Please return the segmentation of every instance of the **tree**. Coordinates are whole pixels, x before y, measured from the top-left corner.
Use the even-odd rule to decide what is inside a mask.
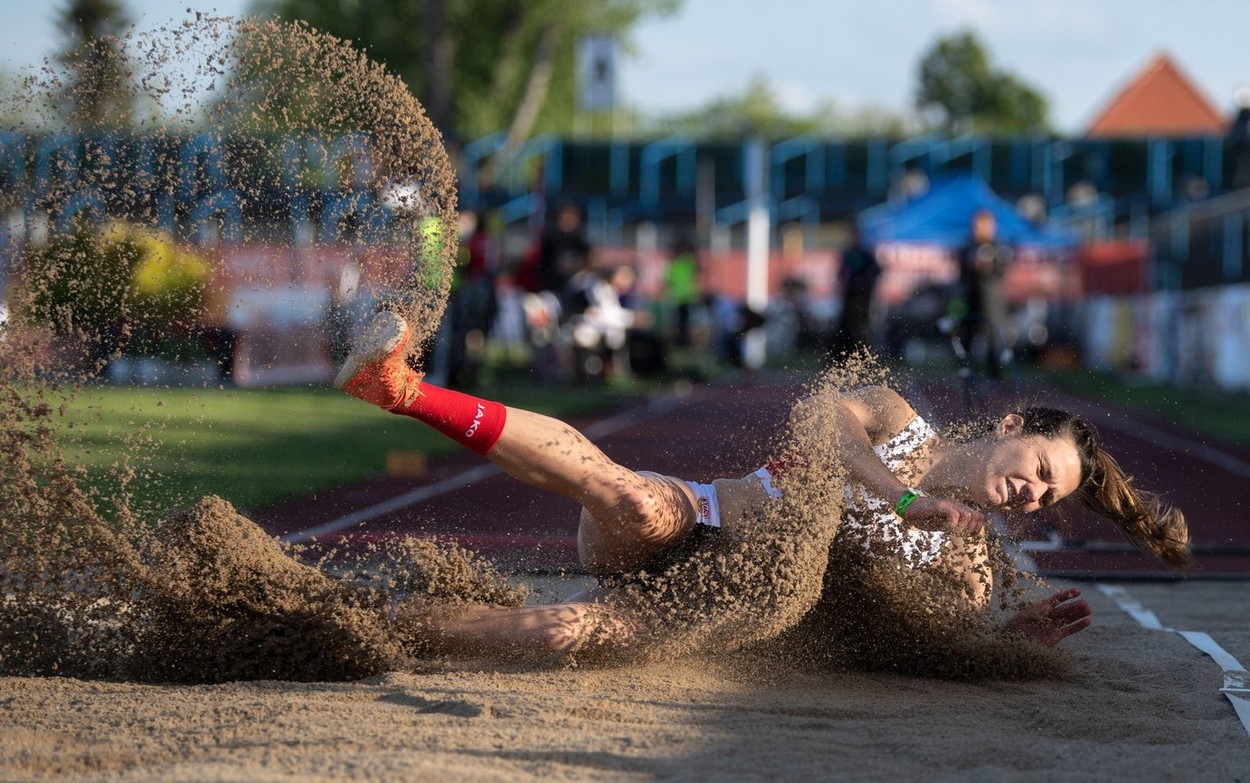
[[[936,110],[946,131],[952,134],[961,132],[1014,133],[1046,131],[1048,126],[1048,103],[1041,93],[1013,75],[995,69],[985,48],[973,32],[967,30],[938,40],[920,62],[916,105],[921,111]]]
[[[1041,93],[1009,74],[998,74],[992,93],[996,130],[1007,134],[1046,131],[1049,127],[1048,113],[1049,109],[1047,100]]]
[[[791,137],[803,134],[854,136],[876,135],[895,136],[905,135],[914,124],[907,118],[882,109],[864,108],[849,113],[842,111],[833,101],[826,101],[807,114],[786,110],[775,89],[761,76],[756,75],[740,94],[715,98],[696,111],[659,118],[650,123],[650,130],[662,134],[679,134],[695,138],[718,139],[739,139],[746,135],[756,135],[774,139]]]
[[[594,32],[623,35],[646,15],[672,13],[681,0],[327,0],[259,0],[256,11],[304,21],[321,31],[352,41],[403,79],[447,137],[474,137],[505,129],[513,141],[519,141],[537,131],[571,132],[576,112],[576,44],[583,35]]]
[[[130,124],[134,109],[134,92],[130,82],[130,70],[126,54],[119,38],[130,23],[117,0],[71,0],[59,12],[58,25],[69,41],[57,59],[66,71],[59,98],[63,115],[75,126],[88,129],[119,128]]]
[[[737,139],[747,136],[759,136],[767,138],[789,137],[816,130],[817,122],[786,111],[773,87],[760,75],[755,75],[740,94],[716,97],[698,109],[684,114],[677,114],[658,119],[654,125],[655,130],[664,133],[675,133],[696,138],[723,139]]]
[[[11,71],[0,69],[0,128],[7,130],[20,129],[27,132],[47,132],[54,124],[56,110],[43,90],[33,90],[25,77]],[[4,202],[4,198],[0,195],[0,202]]]

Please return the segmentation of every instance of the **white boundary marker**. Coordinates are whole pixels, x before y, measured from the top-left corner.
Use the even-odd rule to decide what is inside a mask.
[[[367,507],[356,510],[334,520],[280,537],[283,542],[292,544],[305,543],[315,538],[340,532],[359,524],[396,511],[423,501],[461,488],[502,472],[490,463],[470,468],[436,483],[421,487]],[[667,395],[639,409],[632,409],[593,423],[582,430],[582,434],[593,441],[617,432],[627,427],[667,413],[677,406],[679,399],[676,395]]]
[[[1230,654],[1221,647],[1207,634],[1202,632],[1182,631],[1164,627],[1155,614],[1133,598],[1124,587],[1099,583],[1096,588],[1145,628],[1178,634],[1196,648],[1210,657],[1222,668],[1224,677],[1223,686],[1219,689],[1227,697],[1246,731],[1250,735],[1250,673]]]

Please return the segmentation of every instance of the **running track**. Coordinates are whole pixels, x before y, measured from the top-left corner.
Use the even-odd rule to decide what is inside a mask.
[[[375,540],[410,534],[454,538],[509,568],[532,570],[576,569],[577,507],[572,502],[531,489],[499,473],[491,464],[467,452],[436,461],[420,479],[380,478],[350,485],[256,513],[256,518],[270,532],[292,541]],[[769,377],[726,386],[696,386],[684,394],[661,394],[642,404],[594,419],[572,420],[612,458],[625,465],[703,481],[748,473],[766,460],[800,386],[792,379]],[[1095,421],[1109,449],[1142,486],[1156,489],[1185,510],[1193,534],[1199,567],[1192,577],[1244,577],[1250,575],[1250,526],[1245,522],[1243,494],[1250,485],[1250,448],[1194,436],[1173,423],[1127,414],[1110,404],[1030,388],[1031,399],[1074,409]],[[1062,519],[1043,519],[1027,548],[1041,572],[1058,576],[1079,577],[1117,576],[1172,577],[1168,568],[1128,548],[1109,525],[1078,511]],[[923,414],[939,422],[958,413],[956,391],[930,382],[903,392]],[[1056,525],[1063,535],[1049,532]]]

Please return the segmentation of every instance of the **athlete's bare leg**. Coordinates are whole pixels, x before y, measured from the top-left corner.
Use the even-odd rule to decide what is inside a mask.
[[[428,607],[412,601],[397,608],[395,622],[405,631],[413,634],[439,653],[457,655],[481,655],[498,658],[518,657],[537,658],[585,651],[603,655],[619,654],[629,643],[632,634],[619,611],[602,604],[588,602],[514,607]]]
[[[695,523],[693,495],[684,484],[655,473],[633,471],[614,462],[577,430],[553,418],[510,407],[504,431],[487,457],[511,476],[531,486],[565,496],[582,505],[578,536],[579,556],[584,567],[593,574],[632,571],[677,544],[691,532]]]
[[[579,529],[579,552],[583,565],[594,574],[633,570],[681,541],[695,526],[693,493],[682,483],[656,474],[632,471],[617,464],[574,428],[553,418],[429,386],[407,366],[403,354],[411,331],[399,316],[388,312],[379,314],[369,326],[335,383],[347,392],[386,409],[418,418],[491,460],[507,474],[531,486],[567,497],[584,506]]]

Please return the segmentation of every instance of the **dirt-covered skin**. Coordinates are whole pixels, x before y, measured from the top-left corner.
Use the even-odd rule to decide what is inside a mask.
[[[665,659],[682,655],[714,655],[742,649],[807,669],[828,672],[857,668],[959,678],[1061,676],[1069,671],[1066,654],[1002,632],[1000,625],[1005,612],[1018,608],[1037,581],[1023,578],[995,535],[990,537],[989,562],[980,577],[996,581],[997,607],[987,610],[969,605],[965,576],[943,567],[914,568],[897,543],[838,533],[848,513],[847,487],[855,487],[839,457],[838,436],[829,421],[796,414],[785,432],[775,434],[774,453],[783,457],[787,469],[774,478],[783,498],[765,505],[740,528],[727,530],[659,572],[628,575],[603,603],[618,612],[617,622],[603,623],[602,639],[592,638],[575,653],[578,660]],[[846,359],[815,382],[808,393],[824,395],[889,381],[888,372],[868,354]],[[923,460],[932,443],[914,454]]]

